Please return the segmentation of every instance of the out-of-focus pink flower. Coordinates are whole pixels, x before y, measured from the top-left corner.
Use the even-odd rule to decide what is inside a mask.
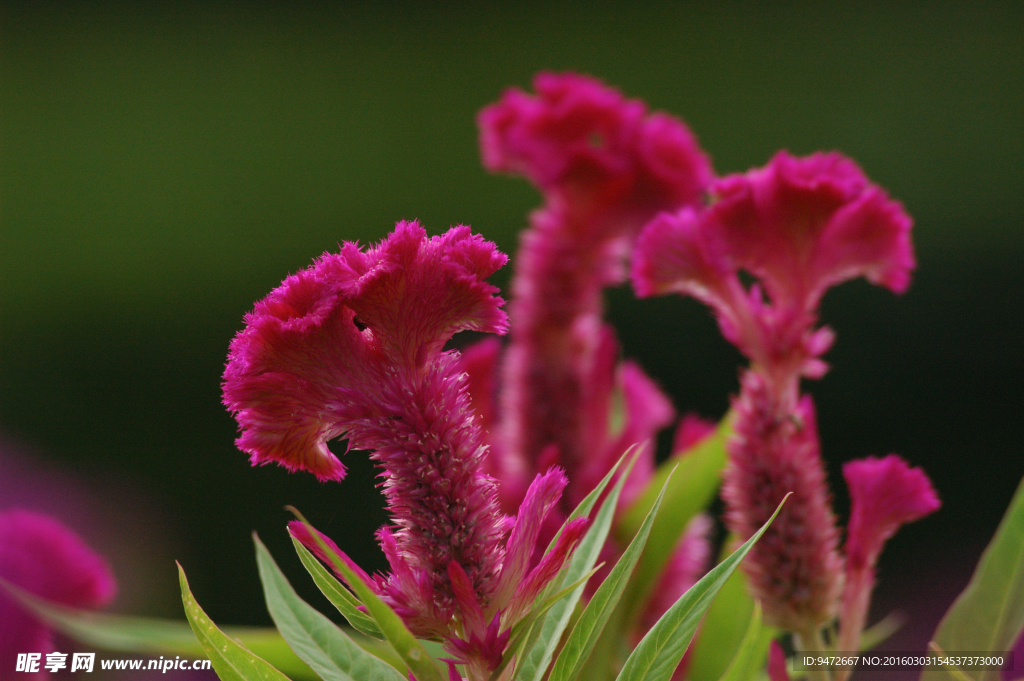
[[[647,213],[699,202],[712,175],[707,158],[686,126],[664,113],[649,114],[643,101],[625,99],[619,92],[590,77],[576,74],[541,73],[534,79],[535,96],[515,89],[508,90],[499,102],[484,109],[479,116],[483,162],[489,170],[524,174],[548,195],[557,193],[573,212],[586,211],[598,219],[611,222],[622,219],[622,214],[632,211]],[[599,211],[613,214],[597,218]]]
[[[683,455],[699,443],[712,435],[717,428],[717,424],[694,413],[687,413],[679,421],[673,441],[672,452],[673,456]]]
[[[49,516],[19,509],[10,509],[0,513],[0,577],[34,595],[67,606],[86,609],[99,608],[109,603],[116,594],[116,583],[105,561],[95,553],[73,532]],[[17,654],[22,653],[40,653],[45,654],[53,651],[52,631],[17,604],[4,591],[0,589],[0,679],[13,679],[20,675],[15,673]],[[48,674],[40,664],[39,678]]]
[[[910,238],[911,218],[883,190],[869,182],[855,162],[835,152],[797,158],[781,151],[764,168],[722,178],[711,186],[712,204],[704,212],[688,209],[662,215],[646,227],[639,240],[632,273],[635,288],[641,296],[674,291],[696,297],[713,307],[724,335],[774,381],[793,381],[801,375],[819,378],[827,368],[818,358],[831,346],[833,335],[827,328],[816,329],[818,304],[827,287],[860,276],[899,293],[907,288],[915,262]],[[743,286],[738,275],[742,269],[761,281],[748,289]]]
[[[635,365],[620,368],[614,332],[602,322],[602,289],[625,279],[625,265],[638,229],[660,211],[699,204],[713,175],[707,159],[684,124],[663,114],[648,114],[646,106],[584,75],[543,73],[534,80],[535,94],[509,89],[498,103],[484,109],[479,116],[483,161],[490,170],[523,174],[537,185],[544,195],[545,205],[532,215],[530,228],[523,234],[512,285],[512,336],[503,363],[498,457],[506,511],[519,502],[530,477],[553,463],[565,467],[571,484],[561,506],[563,518],[607,471],[629,445],[645,441],[671,420],[671,405]],[[612,401],[615,394],[623,396],[621,431],[610,432]],[[640,482],[653,467],[653,452],[634,471]],[[623,495],[627,500],[636,484]]]
[[[384,470],[383,488],[396,528],[380,535],[394,571],[387,591],[419,634],[447,634],[455,603],[448,571],[449,562],[458,561],[482,603],[491,597],[499,570],[505,521],[498,510],[494,484],[480,469],[485,447],[466,394],[464,375],[457,370],[457,352],[442,352],[443,344],[460,329],[502,333],[508,324],[495,288],[483,280],[507,260],[493,245],[461,226],[429,239],[419,224],[402,222],[382,244],[364,251],[347,242],[338,254],[326,254],[310,268],[288,278],[246,317],[246,328],[233,340],[224,382],[225,404],[235,413],[243,433],[237,443],[257,463],[275,461],[291,469],[309,470],[322,479],[340,479],[345,471],[325,443],[333,437],[346,436],[350,447],[368,450]]]
[[[792,631],[808,633],[835,617],[843,583],[843,562],[838,551],[838,536],[821,459],[813,402],[805,395],[795,407],[781,407],[766,381],[757,373],[749,370],[743,376],[740,397],[734,401],[735,434],[729,445],[729,459],[725,473],[722,494],[727,506],[726,520],[730,528],[742,538],[750,537],[772,515],[787,493],[793,493],[771,526],[753,548],[744,564],[754,595],[762,601],[766,622]]]
[[[774,640],[770,644],[767,670],[770,681],[791,681],[786,666],[786,658],[785,653],[778,641]]]
[[[885,542],[904,524],[920,519],[937,510],[941,504],[926,474],[921,469],[909,467],[905,461],[894,454],[880,459],[871,457],[846,463],[843,472],[851,498],[851,513],[847,531],[846,552],[846,586],[843,597],[843,612],[840,639],[842,650],[858,650],[860,634],[864,627],[871,593],[874,586],[875,567]]]

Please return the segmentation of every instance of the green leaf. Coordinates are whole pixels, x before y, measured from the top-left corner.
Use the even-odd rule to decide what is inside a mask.
[[[765,663],[774,632],[770,627],[764,626],[762,619],[762,610],[759,602],[755,601],[749,619],[749,624],[736,653],[720,681],[751,681],[765,667]]]
[[[632,445],[627,450],[600,482],[578,505],[568,517],[551,541],[545,551],[545,554],[554,547],[561,533],[569,522],[578,518],[588,516],[599,498],[624,462],[629,461],[619,481],[624,483],[643,450],[643,445]]]
[[[325,569],[318,559],[293,537],[292,541],[300,560],[312,577],[319,589],[347,620],[353,628],[368,636],[380,639],[383,635],[372,618],[357,608],[362,604],[356,597],[329,572]]]
[[[398,615],[372,591],[370,587],[321,539],[319,533],[296,509],[288,507],[306,527],[325,555],[330,556],[333,569],[342,574],[385,637],[415,676],[418,681],[443,681],[442,673],[433,659],[424,647],[406,627]]]
[[[726,462],[725,443],[731,431],[731,416],[727,415],[720,423],[715,433],[701,441],[692,449],[661,466],[643,492],[627,511],[616,525],[615,536],[621,546],[627,544],[635,535],[669,477],[669,468],[674,465],[677,471],[667,489],[662,509],[655,520],[648,543],[625,601],[633,606],[626,621],[635,621],[636,615],[647,600],[688,523],[712,501],[721,482],[721,474]]]
[[[746,576],[741,570],[736,570],[727,580],[707,612],[701,625],[701,633],[694,643],[689,659],[687,674],[689,681],[716,681],[724,675],[730,662],[737,654],[748,629],[754,609],[754,601],[749,593]],[[722,559],[726,557],[729,548],[740,543],[731,536],[724,543]],[[764,635],[769,641],[780,632],[774,628],[763,626]],[[762,668],[767,654],[767,649],[760,661]]]
[[[288,681],[287,677],[271,665],[225,634],[212,622],[195,600],[190,591],[184,571],[179,563],[179,579],[186,616],[196,636],[210,660],[219,678],[225,681]]]
[[[629,466],[623,472],[601,507],[583,538],[577,546],[560,581],[556,578],[551,584],[558,584],[560,588],[574,583],[592,570],[609,533],[621,491],[640,450],[631,448],[593,491],[585,498],[571,515],[570,519],[587,515],[625,458],[632,456]],[[514,678],[518,681],[540,681],[547,670],[554,652],[583,592],[585,584],[580,584],[573,592],[553,606],[533,633],[537,639],[518,663]],[[542,594],[538,600],[546,596]]]
[[[669,477],[639,531],[620,559],[594,594],[572,631],[552,669],[548,681],[570,681],[576,679],[602,633],[624,590],[645,546],[654,520],[661,505],[665,490],[670,482]]]
[[[81,643],[103,649],[128,652],[170,654],[195,656],[203,654],[204,650],[187,621],[113,615],[71,608],[38,598],[0,579],[0,588],[4,588],[27,609],[31,611],[55,630]],[[274,628],[226,627],[222,630],[231,638],[241,641],[247,648],[294,679],[317,679],[313,671],[295,655],[278,632]]]
[[[257,562],[268,609],[279,631],[298,656],[326,681],[407,681],[395,668],[362,649],[326,617],[310,606],[297,595],[260,539],[254,534]]]
[[[934,642],[946,652],[999,652],[1011,650],[1024,625],[1024,480],[1022,480],[992,540],[984,552],[969,583],[943,618],[933,638]],[[995,681],[999,679],[999,671],[977,671],[977,681]]]
[[[789,495],[787,495],[770,519],[746,542],[728,558],[715,567],[680,598],[651,629],[631,653],[616,681],[663,681],[670,678],[686,650],[701,619],[716,595],[740,562],[776,517]]]

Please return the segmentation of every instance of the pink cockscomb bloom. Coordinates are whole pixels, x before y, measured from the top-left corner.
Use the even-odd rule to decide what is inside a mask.
[[[843,472],[851,498],[851,513],[848,525],[846,545],[846,586],[843,598],[843,611],[839,650],[859,650],[859,636],[864,627],[871,593],[874,585],[875,567],[885,542],[903,525],[925,517],[938,509],[941,505],[928,477],[921,469],[909,467],[905,461],[894,454],[880,459],[871,457],[846,463]]]
[[[686,210],[662,215],[646,227],[639,240],[632,274],[635,290],[643,296],[672,291],[694,296],[713,307],[725,337],[737,346],[781,390],[795,390],[798,376],[821,377],[826,368],[819,358],[832,345],[833,335],[827,327],[816,329],[818,304],[827,287],[860,276],[899,293],[907,288],[915,262],[910,236],[912,222],[899,203],[889,199],[883,190],[869,182],[855,162],[835,152],[796,158],[782,151],[764,168],[722,178],[711,185],[712,205],[705,211]],[[742,269],[761,281],[748,289],[742,285],[739,274]]]
[[[455,351],[443,351],[444,342],[461,329],[503,334],[508,324],[495,288],[483,281],[507,260],[493,245],[461,226],[429,239],[419,224],[402,222],[382,244],[364,251],[347,242],[338,254],[323,255],[312,267],[288,278],[246,317],[246,328],[233,340],[224,382],[224,402],[235,414],[243,433],[237,442],[256,465],[274,461],[292,470],[308,470],[323,480],[341,479],[345,470],[326,444],[330,438],[346,437],[350,448],[369,450],[382,469],[384,493],[394,525],[381,528],[377,535],[391,568],[390,575],[370,577],[330,544],[367,584],[385,598],[416,635],[446,638],[456,659],[481,673],[500,664],[511,626],[564,563],[587,526],[584,518],[569,524],[555,548],[533,567],[530,563],[539,530],[567,484],[563,472],[554,468],[534,480],[515,520],[500,513],[494,481],[482,469],[486,449]],[[302,525],[292,525],[293,536],[327,559]]]
[[[409,608],[406,617],[419,633],[446,633],[455,603],[447,566],[458,561],[482,601],[490,598],[502,559],[499,545],[505,522],[498,509],[493,482],[479,470],[485,449],[464,390],[464,375],[456,371],[457,353],[441,351],[444,343],[458,330],[504,333],[507,323],[494,287],[483,281],[507,260],[493,245],[461,226],[431,239],[417,223],[400,222],[386,241],[365,251],[347,242],[337,254],[326,254],[310,268],[288,278],[246,317],[246,328],[233,340],[224,382],[224,403],[234,412],[243,432],[237,444],[256,463],[277,462],[292,470],[307,470],[326,480],[342,478],[345,470],[325,442],[334,437],[346,436],[349,447],[368,450],[384,470],[384,493],[397,529],[383,532],[385,551],[394,541],[394,601]],[[416,575],[412,582],[401,579],[405,566]]]
[[[109,604],[116,593],[116,583],[105,561],[88,547],[76,534],[49,516],[19,509],[11,509],[0,513],[0,577],[34,595],[50,601],[75,608],[94,609]],[[45,655],[53,651],[53,635],[50,629],[15,602],[4,590],[0,588],[0,680],[14,679],[25,675],[15,673],[17,655],[23,653],[39,653],[43,655],[36,678],[46,677]]]
[[[811,401],[799,396],[800,377],[820,378],[828,368],[820,358],[834,342],[832,330],[818,326],[818,303],[829,286],[860,276],[899,293],[906,289],[915,263],[910,237],[911,221],[900,205],[869,181],[853,161],[837,153],[818,153],[801,159],[781,151],[764,168],[722,178],[711,185],[711,204],[703,211],[690,207],[660,215],[645,227],[638,241],[632,275],[634,286],[641,297],[672,291],[698,298],[713,308],[724,336],[752,361],[741,379],[741,395],[734,403],[736,417],[723,490],[730,527],[745,538],[767,518],[788,491],[795,494],[745,563],[755,593],[763,600],[767,620],[809,636],[837,613],[843,577],[836,530],[820,455]],[[746,287],[740,271],[753,276],[758,282]]]
[[[513,89],[479,114],[483,162],[489,170],[526,175],[543,193],[544,205],[532,215],[529,229],[523,234],[512,284],[512,333],[500,372],[503,387],[499,401],[501,422],[494,434],[501,444],[491,451],[502,460],[494,469],[502,478],[503,500],[514,505],[522,496],[526,480],[553,463],[566,468],[570,482],[560,510],[564,516],[600,480],[629,445],[648,440],[673,417],[670,403],[636,365],[620,365],[614,332],[603,323],[603,288],[624,281],[625,264],[640,227],[660,211],[700,204],[712,175],[709,162],[686,125],[662,113],[649,114],[645,105],[585,75],[542,73],[534,81],[535,95]],[[625,490],[622,503],[627,503],[654,466],[652,453],[633,470],[638,482]],[[622,429],[612,433],[609,424],[615,394],[624,399]]]

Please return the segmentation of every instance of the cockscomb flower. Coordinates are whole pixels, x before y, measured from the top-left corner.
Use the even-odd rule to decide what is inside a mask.
[[[694,296],[713,307],[725,337],[737,346],[771,380],[784,383],[778,389],[795,390],[798,376],[820,377],[826,368],[819,359],[830,347],[834,336],[827,327],[816,329],[818,304],[827,287],[860,276],[899,293],[906,289],[915,263],[910,237],[911,219],[883,190],[869,182],[855,162],[835,152],[796,158],[782,151],[764,168],[722,178],[711,185],[712,203],[704,212],[687,209],[657,217],[641,234],[634,259],[633,284],[641,297],[672,291]],[[742,269],[761,282],[745,289],[738,276]]]
[[[513,89],[479,114],[483,163],[489,170],[523,174],[541,189],[545,204],[531,216],[530,228],[523,234],[512,284],[512,335],[500,371],[499,423],[492,438],[501,442],[492,452],[503,460],[494,468],[502,476],[503,498],[517,504],[530,477],[553,463],[565,467],[571,482],[561,510],[566,514],[612,466],[624,450],[622,434],[631,439],[625,446],[644,441],[671,421],[671,405],[635,365],[620,367],[614,332],[602,322],[602,288],[624,281],[624,266],[639,228],[658,212],[701,203],[713,171],[686,125],[662,113],[648,114],[646,106],[585,75],[544,73],[535,77],[535,95]],[[615,393],[626,399],[622,432],[609,432],[610,410]],[[641,481],[653,466],[653,454],[649,464],[640,463],[633,474]],[[623,495],[624,504],[630,499],[630,488]]]
[[[915,262],[910,237],[911,221],[901,206],[868,180],[853,161],[837,153],[819,153],[799,159],[781,151],[763,168],[719,179],[710,186],[711,202],[705,210],[691,207],[660,215],[641,232],[633,262],[632,280],[638,295],[648,296],[672,291],[697,298],[713,308],[724,336],[747,356],[752,366],[742,375],[740,396],[734,401],[735,431],[727,446],[730,457],[723,488],[730,528],[746,539],[764,521],[787,492],[795,494],[744,563],[754,591],[762,600],[767,620],[809,636],[837,613],[843,575],[836,528],[820,456],[812,403],[798,392],[801,377],[820,378],[828,368],[821,359],[835,338],[828,327],[816,328],[820,298],[829,286],[860,276],[899,293],[906,289]],[[741,270],[758,280],[748,287],[741,281]]]
[[[515,520],[499,512],[495,483],[482,469],[485,447],[455,351],[443,352],[443,344],[458,330],[504,333],[507,322],[495,289],[483,280],[506,261],[493,245],[460,226],[429,240],[419,224],[401,222],[385,241],[365,251],[347,242],[338,254],[323,255],[312,267],[288,278],[246,317],[246,327],[233,341],[224,383],[225,404],[235,413],[243,433],[237,443],[257,463],[275,461],[292,470],[308,470],[322,479],[340,479],[345,471],[325,443],[333,437],[346,437],[350,448],[366,449],[382,469],[384,494],[393,525],[381,528],[377,534],[392,573],[370,577],[330,544],[364,582],[385,598],[416,635],[447,639],[452,655],[480,675],[500,664],[511,627],[563,565],[586,527],[586,518],[568,524],[554,548],[535,566],[530,561],[542,525],[567,484],[563,472],[554,468],[533,480]],[[319,545],[302,525],[292,525],[292,535],[326,559]]]
[[[224,383],[224,403],[234,412],[243,433],[236,444],[256,463],[277,462],[292,470],[308,470],[323,480],[343,478],[344,468],[327,446],[327,439],[345,436],[349,447],[368,450],[384,471],[384,494],[396,529],[380,536],[397,572],[390,583],[396,604],[407,606],[409,624],[421,633],[447,633],[455,598],[448,574],[449,563],[457,560],[483,602],[490,598],[501,562],[500,542],[505,528],[492,481],[479,470],[485,448],[464,391],[465,376],[457,371],[457,352],[442,352],[443,345],[455,332],[465,329],[502,333],[508,324],[495,288],[483,281],[507,260],[493,245],[461,226],[429,240],[418,223],[399,222],[394,232],[378,246],[362,252],[355,243],[345,243],[339,253],[323,255],[312,267],[288,278],[246,317],[246,327],[232,342]],[[412,581],[403,579],[405,566],[415,575]]]
[[[846,463],[842,468],[851,499],[851,513],[847,531],[846,550],[846,585],[843,600],[840,640],[840,650],[859,650],[859,636],[864,627],[871,593],[874,587],[875,567],[885,542],[903,525],[925,517],[938,509],[941,505],[928,477],[921,469],[909,467],[905,461],[894,454],[880,459],[871,457]]]
[[[73,532],[51,517],[21,509],[10,509],[0,513],[0,577],[34,595],[50,601],[75,608],[92,609],[101,607],[111,602],[116,594],[116,583],[105,561],[93,551]],[[22,675],[15,673],[17,655],[25,653],[49,653],[53,651],[53,633],[47,626],[21,607],[4,590],[0,588],[0,679],[13,679]],[[40,666],[38,677],[45,677],[48,673]]]

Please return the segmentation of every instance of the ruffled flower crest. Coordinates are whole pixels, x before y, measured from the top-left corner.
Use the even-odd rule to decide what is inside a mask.
[[[851,512],[846,549],[848,563],[855,569],[874,566],[886,541],[903,525],[920,519],[937,510],[942,505],[927,475],[920,468],[912,468],[902,459],[894,454],[880,459],[871,457],[846,463],[842,468],[851,499]]]
[[[632,276],[635,289],[642,297],[672,291],[695,297],[714,308],[724,335],[764,371],[771,371],[776,379],[801,375],[818,379],[827,368],[819,359],[830,347],[834,336],[827,327],[816,329],[818,303],[827,288],[860,275],[899,294],[907,288],[915,262],[910,236],[911,218],[882,190],[869,182],[855,162],[833,151],[797,159],[783,150],[765,168],[723,178],[711,185],[712,204],[705,210],[684,209],[673,214],[663,214],[647,226],[639,238]],[[741,269],[761,281],[748,289],[740,281]]]
[[[462,225],[429,240],[418,223],[400,222],[388,240],[364,252],[355,243],[346,243],[338,254],[326,254],[312,267],[288,278],[245,318],[246,328],[232,341],[223,383],[225,404],[235,414],[243,433],[236,443],[257,464],[276,462],[293,471],[306,469],[322,480],[341,480],[345,469],[325,443],[346,433],[351,447],[376,449],[363,438],[376,439],[384,421],[402,414],[409,386],[444,377],[453,356],[439,352],[452,333],[465,329],[503,334],[508,323],[496,288],[482,281],[508,260],[491,245]]]

